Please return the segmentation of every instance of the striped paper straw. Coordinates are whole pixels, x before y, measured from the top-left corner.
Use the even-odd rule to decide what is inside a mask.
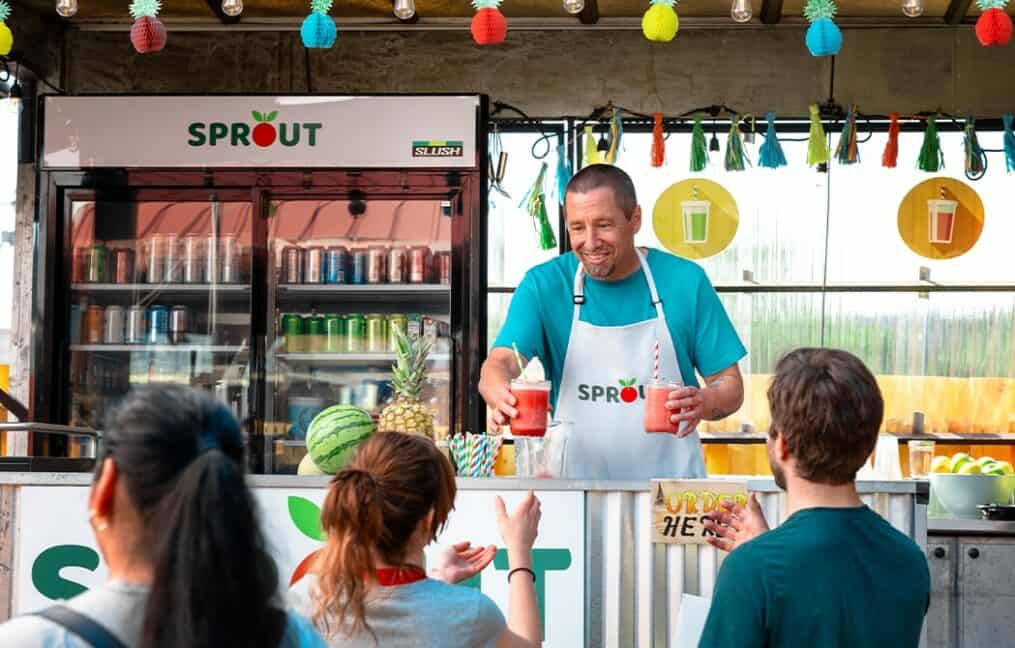
[[[660,347],[658,339],[654,342],[654,355],[653,374],[653,378],[654,382],[659,383],[659,365]]]
[[[493,467],[499,450],[501,445],[501,438],[486,436],[486,456],[484,460],[482,474],[483,477],[493,477]]]
[[[470,471],[469,476],[474,477],[480,476],[480,469],[482,458],[481,437],[478,435],[469,435],[470,449]]]

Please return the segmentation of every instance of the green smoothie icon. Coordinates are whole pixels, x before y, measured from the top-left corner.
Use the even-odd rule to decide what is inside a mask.
[[[685,243],[692,244],[702,244],[707,242],[709,217],[711,202],[706,200],[698,200],[698,191],[695,186],[693,200],[681,201]]]

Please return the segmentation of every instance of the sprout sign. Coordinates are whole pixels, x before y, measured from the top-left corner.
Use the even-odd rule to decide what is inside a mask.
[[[246,147],[253,146],[267,148],[277,143],[282,146],[293,147],[301,145],[316,147],[318,139],[318,132],[322,127],[322,123],[314,122],[277,121],[278,110],[265,113],[252,111],[253,123],[245,122],[191,122],[188,127],[189,138],[186,143],[191,147],[218,146]]]

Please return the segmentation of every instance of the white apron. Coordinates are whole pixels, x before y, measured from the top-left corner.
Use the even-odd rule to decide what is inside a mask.
[[[673,343],[652,274],[641,251],[636,249],[657,314],[655,318],[624,326],[595,326],[580,320],[580,310],[584,301],[584,271],[580,260],[574,281],[574,313],[554,417],[559,420],[574,422],[573,431],[566,450],[567,477],[573,479],[624,480],[647,480],[655,478],[698,478],[707,476],[697,431],[681,440],[671,434],[644,432],[644,385],[652,380],[654,344],[658,340],[660,347],[660,375],[683,384]]]

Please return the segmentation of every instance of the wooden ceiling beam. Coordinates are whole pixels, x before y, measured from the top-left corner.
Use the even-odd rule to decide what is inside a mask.
[[[972,3],[972,0],[951,0],[944,17],[945,23],[953,25],[960,24],[966,16]]]
[[[230,16],[223,12],[221,6],[221,0],[205,0],[208,6],[222,24],[235,24],[240,22],[242,15]]]
[[[761,10],[761,23],[768,25],[774,25],[781,22],[783,11],[783,0],[763,0]]]
[[[584,8],[579,14],[578,17],[582,24],[591,25],[599,23],[599,17],[598,4],[597,0],[586,0]]]

